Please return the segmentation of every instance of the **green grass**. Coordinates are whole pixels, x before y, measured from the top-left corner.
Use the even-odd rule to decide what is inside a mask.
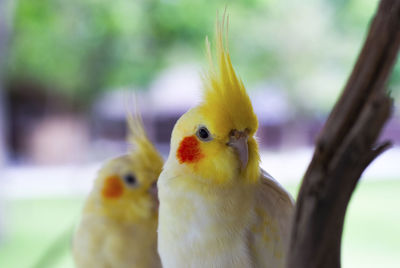
[[[69,250],[73,229],[77,221],[76,219],[80,212],[83,200],[82,198],[68,199],[63,199],[46,199],[18,200],[8,201],[5,205],[4,215],[5,227],[5,234],[0,241],[0,267],[17,268],[27,268],[35,266],[47,251],[51,250],[53,256],[55,261],[51,263],[49,258],[47,266],[42,263],[37,267],[72,267],[72,262],[69,254]]]
[[[347,267],[361,267],[366,268],[371,267],[400,267],[400,180],[395,181],[386,181],[362,182],[358,187],[349,207],[345,224],[344,232],[342,258]]]
[[[9,201],[5,206],[4,217],[6,222],[5,234],[0,241],[0,267],[14,268],[29,268],[38,263],[43,254],[51,248],[48,263],[41,263],[40,268],[51,267],[60,268],[73,267],[69,250],[72,228],[77,221],[77,217],[80,212],[83,200],[82,198],[68,199],[42,199]],[[387,268],[400,266],[400,180],[398,181],[362,181],[356,190],[348,210],[345,226],[342,251],[343,267],[383,267]],[[297,193],[298,187],[293,185],[287,188],[293,193]]]

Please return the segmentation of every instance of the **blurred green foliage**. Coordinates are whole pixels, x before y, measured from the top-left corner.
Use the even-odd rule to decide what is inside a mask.
[[[303,107],[307,110],[328,111],[335,100],[346,79],[361,46],[365,32],[376,8],[378,0],[337,0],[333,1],[323,0],[237,0],[233,1],[167,0],[69,0],[43,0],[39,1],[19,0],[14,9],[13,26],[6,72],[8,80],[30,79],[39,82],[49,88],[90,100],[99,92],[123,86],[130,86],[146,89],[159,72],[169,66],[185,62],[203,63],[204,41],[206,35],[212,35],[217,10],[222,13],[226,6],[230,17],[230,43],[233,60],[243,79],[250,85],[266,81],[288,91],[295,104]],[[400,71],[397,65],[392,82],[393,93],[399,92]]]

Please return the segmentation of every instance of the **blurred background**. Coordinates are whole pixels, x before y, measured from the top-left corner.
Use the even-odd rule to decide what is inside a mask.
[[[230,48],[233,64],[247,87],[260,122],[259,137],[263,167],[289,189],[296,196],[298,187],[312,154],[314,141],[348,77],[359,51],[377,5],[378,0],[238,0],[234,1],[166,0],[40,0],[0,0],[0,267],[35,267],[45,254],[53,257],[36,267],[73,267],[69,246],[73,227],[78,222],[80,211],[101,163],[109,158],[127,151],[125,118],[127,101],[134,93],[150,137],[164,156],[168,155],[170,133],[175,122],[182,113],[199,102],[201,87],[200,73],[206,68],[204,41],[206,35],[213,39],[216,14],[227,6],[230,17]],[[393,140],[395,145],[367,169],[352,199],[346,218],[342,253],[343,267],[400,267],[400,111],[400,65],[396,64],[388,87],[395,101],[394,115],[386,127],[381,138]]]

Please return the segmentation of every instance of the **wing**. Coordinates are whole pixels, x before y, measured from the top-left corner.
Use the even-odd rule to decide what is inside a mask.
[[[290,234],[292,216],[294,208],[294,201],[290,195],[273,177],[263,170],[261,170],[260,181],[260,187],[256,197],[255,214],[255,220],[250,232],[249,238],[250,248],[254,258],[255,267],[284,267],[284,262],[289,240]]]

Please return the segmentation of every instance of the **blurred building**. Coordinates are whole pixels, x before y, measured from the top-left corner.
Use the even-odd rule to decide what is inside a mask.
[[[50,94],[48,90],[31,83],[15,83],[6,96],[9,118],[8,122],[10,155],[16,162],[43,164],[58,164],[97,160],[101,161],[116,154],[124,152],[127,148],[126,137],[126,111],[134,112],[136,102],[150,137],[166,156],[168,151],[171,132],[177,119],[190,108],[198,104],[201,99],[201,82],[197,65],[180,65],[165,70],[155,79],[148,90],[135,89],[131,87],[106,91],[93,101],[92,109],[80,111],[75,108],[74,102],[55,92]],[[318,133],[322,127],[325,117],[299,112],[283,88],[265,81],[247,89],[259,120],[259,130],[257,134],[261,148],[272,150],[292,149],[312,146]],[[382,137],[400,143],[400,123],[398,118],[393,118],[386,127]]]
[[[8,131],[7,140],[9,154],[11,161],[15,163],[38,164],[61,164],[82,161],[88,149],[89,137],[89,127],[84,115],[77,110],[73,101],[66,98],[61,94],[55,91],[48,90],[42,86],[31,81],[19,81],[9,85],[5,97],[8,118],[6,127]]]

